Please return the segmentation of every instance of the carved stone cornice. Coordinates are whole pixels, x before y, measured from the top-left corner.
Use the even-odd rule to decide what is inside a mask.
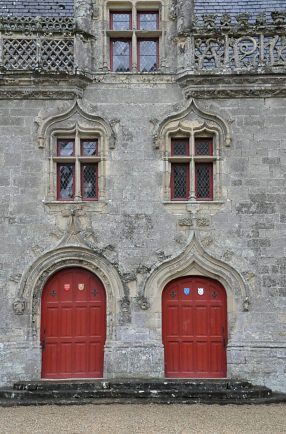
[[[246,13],[240,13],[234,16],[226,13],[221,16],[217,14],[207,14],[200,16],[196,16],[191,19],[191,11],[188,11],[189,19],[191,26],[178,26],[178,34],[183,35],[202,35],[210,37],[219,36],[226,33],[233,36],[246,35],[253,33],[267,33],[268,35],[281,34],[285,34],[286,28],[286,11],[274,11],[268,16],[264,13],[253,15]],[[178,19],[178,13],[174,16]]]
[[[286,97],[286,76],[281,74],[276,76],[272,75],[243,75],[237,76],[233,75],[221,76],[195,76],[186,74],[184,75],[179,75],[177,79],[178,84],[183,88],[184,94],[187,99],[192,98],[202,98],[206,99],[210,98],[230,98],[251,97],[249,98],[260,97],[264,98],[271,97]]]
[[[20,77],[14,75],[12,76],[8,75],[0,76],[0,100],[7,99],[50,99],[73,100],[77,98],[82,98],[84,89],[90,81],[85,77],[78,78],[61,76],[51,77],[42,76],[36,77],[32,75],[25,74]]]
[[[59,33],[62,35],[70,35],[76,30],[75,21],[73,17],[27,17],[25,16],[17,17],[1,15],[0,18],[0,31],[6,34],[12,34],[20,32],[24,32],[26,36],[33,33],[45,33],[49,34],[55,33]]]

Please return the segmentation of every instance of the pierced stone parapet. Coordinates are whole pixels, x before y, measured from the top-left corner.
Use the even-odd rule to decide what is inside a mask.
[[[272,12],[272,21],[267,21],[264,14],[258,15],[254,21],[249,14],[241,13],[234,18],[227,14],[220,17],[213,15],[205,15],[200,19],[196,19],[190,29],[178,34],[176,40],[177,44],[178,72],[182,74],[185,70],[191,75],[214,73],[224,74],[233,73],[280,73],[286,71],[286,12]]]
[[[94,36],[79,28],[74,18],[12,17],[0,16],[0,73],[10,72],[62,73],[72,75],[80,75],[85,74],[90,70],[88,48],[89,50],[89,40]]]
[[[49,18],[41,17],[22,17],[0,16],[0,31],[5,33],[9,33],[11,34],[25,32],[26,37],[27,36],[36,32],[39,33],[49,34],[54,33],[59,33],[64,36],[68,36],[72,35],[75,29],[75,22],[74,18],[70,17],[53,17]]]
[[[57,72],[74,73],[74,38],[60,38],[48,39],[36,36],[28,39],[22,37],[18,38],[9,38],[3,37],[2,42],[2,55],[0,58],[2,69],[9,71],[18,71]]]

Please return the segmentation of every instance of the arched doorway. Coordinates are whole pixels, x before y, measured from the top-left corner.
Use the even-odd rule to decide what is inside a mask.
[[[42,296],[41,315],[42,374],[42,378],[48,379],[79,378],[99,378],[103,376],[104,350],[106,335],[106,295],[104,287],[100,280],[91,272],[81,268],[67,268],[56,273],[49,279],[44,288]]]
[[[168,283],[162,294],[162,329],[164,350],[165,372],[165,377],[184,378],[222,378],[226,376],[227,312],[226,292],[220,283],[212,279],[199,276],[189,276],[176,279]]]

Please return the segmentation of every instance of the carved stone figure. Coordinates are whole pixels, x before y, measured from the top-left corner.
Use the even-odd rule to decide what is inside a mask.
[[[194,1],[192,0],[178,0],[177,5],[177,25],[178,33],[180,34],[189,32],[192,26],[194,14]]]
[[[24,314],[25,310],[25,301],[22,299],[16,299],[13,303],[13,309],[16,315],[20,315]]]

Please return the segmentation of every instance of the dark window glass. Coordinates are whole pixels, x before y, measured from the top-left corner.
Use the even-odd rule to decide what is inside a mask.
[[[195,168],[196,174],[196,195],[197,199],[212,199],[213,195],[213,167],[212,163],[197,163]]]
[[[81,141],[81,155],[84,156],[93,156],[97,155],[98,151],[98,140],[96,139],[84,139],[82,140]]]
[[[213,155],[213,142],[212,138],[196,138],[195,141],[195,154],[204,156]]]
[[[189,139],[187,138],[177,138],[171,140],[171,155],[174,156],[188,156],[189,154]]]
[[[189,195],[189,165],[187,164],[172,164],[172,181],[171,179],[172,185],[171,187],[172,191],[172,198],[175,199],[187,199]]]
[[[139,30],[157,30],[158,28],[158,12],[139,12],[138,15],[138,26]]]
[[[85,199],[96,199],[97,197],[97,164],[84,164],[80,167],[82,167],[82,198]]]
[[[70,139],[59,139],[57,143],[57,155],[62,157],[73,156],[74,154],[74,140]]]
[[[126,72],[130,71],[130,67],[131,59],[130,55],[131,49],[131,43],[130,41],[118,40],[113,40],[112,43],[112,70],[116,72]]]
[[[120,31],[127,30],[131,29],[131,13],[127,12],[116,12],[111,13],[111,29],[114,30],[118,30]]]
[[[74,198],[74,164],[58,164],[58,199],[68,200]]]
[[[158,41],[156,40],[142,40],[138,42],[139,65],[139,68],[140,72],[150,72],[157,71],[158,67]]]

